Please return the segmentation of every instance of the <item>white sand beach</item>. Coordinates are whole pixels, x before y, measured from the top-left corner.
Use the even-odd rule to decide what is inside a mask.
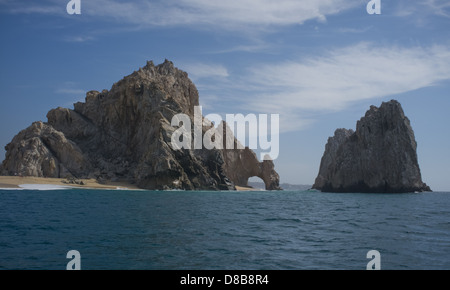
[[[23,189],[46,190],[50,190],[72,188],[100,189],[108,189],[139,190],[139,188],[135,185],[123,182],[107,182],[104,184],[100,184],[97,180],[93,179],[80,179],[80,181],[83,181],[84,185],[74,184],[67,184],[63,182],[67,179],[59,178],[28,177],[10,176],[0,176],[0,189]]]

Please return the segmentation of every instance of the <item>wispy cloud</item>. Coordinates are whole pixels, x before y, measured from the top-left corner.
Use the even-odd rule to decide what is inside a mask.
[[[65,36],[63,40],[66,42],[74,42],[78,43],[90,41],[94,40],[95,38],[91,36],[84,36],[80,35],[78,36]]]
[[[303,114],[310,114],[341,110],[356,101],[394,95],[434,85],[441,81],[450,79],[450,48],[441,46],[404,48],[400,47],[382,47],[367,43],[361,43],[356,45],[327,52],[319,56],[280,63],[266,64],[257,65],[249,69],[249,74],[240,78],[252,88],[255,97],[246,99],[245,106],[250,107],[257,111],[271,113],[277,113],[282,112],[287,119],[298,119]],[[284,130],[298,130],[306,123],[300,121],[289,127],[282,126]]]
[[[265,52],[269,51],[273,49],[273,45],[266,43],[265,43],[258,39],[258,43],[252,44],[237,45],[233,47],[223,49],[212,52],[214,54],[230,53],[239,52],[245,52],[249,53],[260,52],[264,51]]]
[[[84,96],[86,92],[87,91],[79,88],[77,83],[71,81],[67,81],[58,85],[54,90],[55,93],[58,94],[65,95]]]
[[[53,0],[39,1],[39,3],[27,1],[23,1],[17,0],[18,1],[4,0],[0,0],[0,12],[5,12],[13,14],[59,14],[63,15],[66,11],[66,4],[68,3],[63,4],[60,1],[59,4]]]
[[[434,14],[447,17],[450,17],[450,2],[447,0],[426,0],[424,4],[432,11],[433,11]]]
[[[308,20],[315,19],[323,20],[326,16],[338,13],[355,6],[354,1],[342,0],[306,0],[302,1],[292,0],[282,0],[278,1],[266,0],[231,0],[227,1],[215,0],[189,0],[139,1],[128,3],[107,0],[87,1],[85,7],[86,13],[94,15],[107,16],[130,23],[143,23],[162,26],[179,25],[202,25],[207,24],[215,27],[219,26],[230,29],[240,28],[245,25],[258,26],[262,28],[273,25],[284,25],[301,24]]]
[[[396,8],[392,7],[393,11],[394,9],[393,15],[399,17],[411,17],[411,20],[415,20],[416,22],[421,23],[424,19],[439,16],[450,17],[450,2],[447,0],[429,0],[415,1],[412,3],[408,0],[400,0],[395,3]],[[417,21],[417,18],[420,18],[420,21]]]
[[[58,103],[55,104],[58,106],[66,107],[70,107],[72,106],[74,102],[83,101],[87,91],[80,88],[78,84],[75,82],[69,81],[65,81],[55,87],[54,92],[58,97]]]
[[[185,71],[189,72],[189,77],[194,80],[216,78],[227,78],[229,75],[228,71],[226,67],[220,64],[195,63],[188,63],[190,64],[185,64],[181,66]]]
[[[365,33],[372,29],[374,27],[372,26],[368,26],[370,27],[356,28],[351,28],[347,27],[339,28],[338,27],[337,32],[345,34],[349,33],[354,34],[360,34]]]
[[[55,93],[60,94],[77,95],[82,95],[86,93],[86,91],[81,89],[65,88],[60,88],[55,90]]]
[[[241,32],[258,30],[262,31],[285,26],[302,24],[310,20],[315,20],[322,23],[326,22],[328,17],[358,7],[363,11],[368,1],[340,0],[281,0],[277,1],[269,0],[230,0],[226,1],[218,0],[138,0],[127,2],[119,0],[91,0],[89,1],[81,1],[82,13],[85,19],[89,18],[103,21],[135,26],[139,28],[185,26],[201,29],[213,29],[217,28]],[[60,15],[67,16],[66,11],[67,1],[53,0],[30,1],[22,0],[0,0],[0,12],[32,14],[31,13]],[[396,4],[397,8],[393,15],[402,17],[414,15],[419,15],[423,17],[435,15],[450,17],[450,2],[446,0],[423,0],[412,3],[408,0],[401,0]]]
[[[138,0],[131,2],[127,2],[116,0],[93,0],[89,1],[82,1],[82,15],[100,18],[106,21],[113,21],[128,24],[138,25],[142,27],[155,26],[172,26],[187,25],[199,28],[212,27],[218,27],[229,30],[254,29],[262,30],[274,26],[280,26],[301,24],[309,20],[325,21],[327,16],[338,13],[359,5],[358,1],[344,0],[281,0],[277,1],[269,0],[230,0],[226,1],[218,0],[158,0],[150,1]],[[14,2],[6,1],[0,2],[3,9],[13,13],[32,13],[59,14],[65,12],[66,2],[51,0],[41,1],[37,4],[19,0]]]

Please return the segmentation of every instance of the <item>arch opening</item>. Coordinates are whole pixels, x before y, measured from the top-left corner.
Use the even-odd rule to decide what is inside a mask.
[[[266,187],[265,183],[263,179],[257,176],[251,176],[253,177],[249,177],[247,183],[248,186],[253,188],[256,189],[261,190],[265,190],[266,188]]]

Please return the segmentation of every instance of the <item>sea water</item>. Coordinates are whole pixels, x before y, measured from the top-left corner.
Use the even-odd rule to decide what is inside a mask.
[[[132,191],[65,189],[49,190],[0,190],[0,269],[65,269],[68,262],[66,255],[71,249],[80,252],[81,269],[210,269],[235,270],[308,269],[366,269],[368,251],[375,250],[380,253],[381,269],[450,269],[450,193],[373,194],[351,193],[326,193],[306,191],[191,192],[187,191]]]

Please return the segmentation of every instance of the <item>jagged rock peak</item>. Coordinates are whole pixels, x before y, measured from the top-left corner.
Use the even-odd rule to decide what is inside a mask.
[[[187,74],[183,71],[175,67],[173,62],[166,59],[165,60],[164,62],[160,64],[155,66],[154,62],[152,61],[147,61],[146,65],[138,70],[143,71],[145,71],[154,73],[156,70],[159,74],[166,75],[173,75],[177,73],[181,73],[187,76]]]
[[[372,106],[361,119],[357,122],[356,131],[341,129],[336,130],[335,135],[329,138],[321,161],[319,173],[312,188],[332,192],[399,192],[432,191],[422,180],[417,155],[417,144],[409,120],[405,115],[400,103],[395,100],[384,102],[380,107]]]

